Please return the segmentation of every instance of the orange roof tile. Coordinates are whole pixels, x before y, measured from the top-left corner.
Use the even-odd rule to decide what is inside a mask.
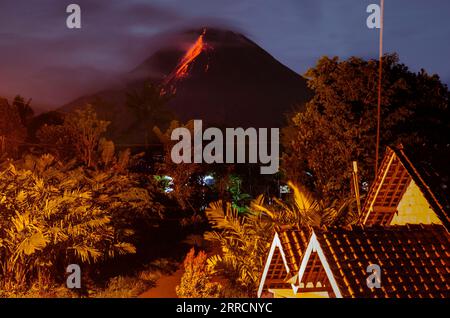
[[[272,257],[267,274],[265,278],[264,286],[264,290],[271,288],[291,288],[291,284],[286,281],[292,277],[288,277],[298,273],[300,263],[309,241],[312,233],[312,230],[308,228],[295,228],[287,227],[289,228],[279,229],[276,231],[279,238],[282,250],[286,258],[286,264],[289,270],[289,274],[288,274],[280,251],[276,249]]]
[[[444,227],[440,225],[429,225],[417,224],[415,225],[393,226],[374,226],[368,227],[354,226],[350,229],[339,228],[315,229],[314,232],[326,258],[340,291],[344,297],[373,298],[446,298],[450,297],[450,236]],[[366,279],[371,274],[366,272],[366,267],[372,264],[378,264],[381,268],[381,288],[367,288]]]
[[[300,262],[309,242],[312,233],[311,229],[305,227],[300,229],[279,231],[278,233],[283,250],[285,254],[287,263],[291,273],[298,272],[300,264]]]
[[[448,163],[450,156],[450,146],[436,148],[438,147],[425,146],[412,148],[401,146],[395,147],[388,147],[384,158],[380,166],[380,170],[367,195],[367,198],[363,206],[363,218],[367,217],[372,203],[383,207],[387,212],[391,207],[395,210],[409,182],[408,180],[413,180],[421,190],[430,205],[445,227],[450,231],[450,166]],[[389,223],[389,217],[387,214],[386,218],[371,220],[365,224],[380,224],[384,225]],[[386,189],[394,184],[396,190]],[[381,182],[383,182],[381,190],[378,193],[378,189]]]

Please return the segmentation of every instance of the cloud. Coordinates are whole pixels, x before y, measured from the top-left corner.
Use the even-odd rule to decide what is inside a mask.
[[[41,103],[57,106],[69,101],[87,87],[97,90],[111,82],[105,80],[108,74],[124,72],[135,66],[136,61],[145,57],[158,43],[153,39],[156,34],[173,25],[173,21],[181,19],[176,12],[161,7],[134,1],[103,0],[97,1],[76,0],[82,10],[82,30],[71,30],[66,27],[65,1],[34,0],[22,1],[3,0],[0,4],[0,57],[0,94],[12,95],[18,93],[28,96],[32,96]],[[96,71],[99,76],[94,76]]]
[[[366,0],[361,1],[347,0],[332,1],[326,0],[156,0],[65,0],[0,0],[0,95],[21,94],[52,106],[56,106],[68,101],[85,89],[95,90],[109,83],[108,78],[114,74],[129,71],[141,62],[166,40],[165,35],[184,26],[198,26],[202,24],[212,24],[231,28],[245,34],[283,63],[302,74],[323,55],[338,55],[344,58],[353,55],[368,57],[377,57],[378,31],[366,29],[365,22],[367,16],[366,5],[374,1]],[[438,0],[389,1],[386,5],[386,24],[385,51],[400,53],[400,59],[414,70],[424,67],[431,73],[438,72],[443,78],[450,79],[450,65],[446,62],[450,52],[450,42],[445,41],[450,35],[446,14],[450,9],[450,3]],[[82,30],[70,30],[66,28],[66,5],[77,2],[82,8]]]

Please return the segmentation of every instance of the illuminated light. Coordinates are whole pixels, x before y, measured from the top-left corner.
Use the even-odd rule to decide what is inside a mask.
[[[213,176],[211,175],[207,175],[203,177],[203,181],[202,179],[204,185],[206,185],[210,186],[214,184],[215,182],[215,180]]]
[[[156,181],[161,182],[163,186],[163,190],[166,194],[167,193],[173,192],[174,188],[173,187],[174,185],[173,178],[169,176],[165,175],[163,176],[155,175],[154,177]]]

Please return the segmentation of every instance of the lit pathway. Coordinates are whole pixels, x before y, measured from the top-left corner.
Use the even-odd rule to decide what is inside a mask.
[[[175,289],[178,284],[179,286],[183,272],[182,270],[178,270],[171,275],[162,275],[156,282],[156,286],[148,290],[139,296],[139,298],[175,298],[177,297]]]

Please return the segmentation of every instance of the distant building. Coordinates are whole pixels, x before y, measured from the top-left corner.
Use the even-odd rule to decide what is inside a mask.
[[[415,225],[375,226],[354,226],[349,229],[340,228],[314,229],[306,249],[299,259],[295,260],[298,270],[290,273],[289,284],[270,287],[270,278],[277,274],[276,266],[269,267],[262,283],[267,289],[257,295],[261,297],[298,298],[315,297],[364,298],[450,298],[450,274],[448,266],[450,262],[450,237],[443,226],[434,224],[430,225],[414,224]],[[294,257],[299,250],[296,230],[282,234],[286,237],[291,237],[280,250]],[[379,288],[368,285],[367,280],[373,272],[367,270],[370,265],[380,266],[379,281]]]

